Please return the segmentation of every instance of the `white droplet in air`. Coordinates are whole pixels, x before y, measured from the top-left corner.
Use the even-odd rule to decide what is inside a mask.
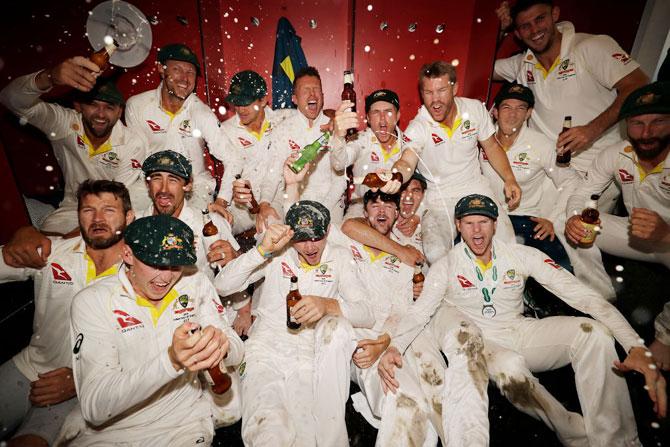
[[[410,60],[415,60],[415,55],[413,54],[412,53],[409,57]]]
[[[225,18],[229,17],[229,13],[227,12],[225,13],[224,13],[223,17]]]
[[[454,66],[454,67],[459,65],[459,63],[460,63],[458,59],[453,59],[451,62],[452,66]]]
[[[436,37],[433,41],[434,44],[438,44],[439,43],[439,39],[437,38]]]
[[[312,29],[316,29],[317,27],[317,21],[314,19],[310,19],[308,23],[309,23],[309,27]]]
[[[390,62],[394,62],[394,58],[392,57],[390,57],[389,60]]]
[[[132,78],[134,79],[131,79],[131,84],[134,85],[137,83],[137,79],[136,78]]]
[[[108,46],[113,44],[114,43],[114,39],[109,35],[105,35],[103,39],[104,43],[104,44]]]
[[[462,117],[464,120],[468,120],[469,118],[469,114],[468,112],[464,112],[462,115]]]
[[[478,23],[482,23],[482,19],[481,18],[477,18],[476,21]]]
[[[652,357],[652,353],[651,352],[647,350],[646,352],[645,350],[645,356],[648,357]]]
[[[651,422],[651,427],[655,429],[659,429],[660,428],[660,424],[659,423],[654,421],[655,422]]]
[[[202,136],[202,132],[199,129],[195,128],[197,129],[193,129],[192,134],[193,137],[195,138],[199,138]]]
[[[380,23],[380,30],[384,31],[385,30],[388,28],[388,23],[384,21]]]
[[[55,132],[50,132],[50,137],[55,138],[56,135]]]
[[[54,186],[49,186],[49,190],[54,190]]]
[[[417,23],[415,22],[408,24],[408,30],[409,32],[413,32],[415,31],[417,27]]]
[[[625,268],[621,265],[617,265],[616,264],[615,269],[618,272],[622,272],[624,269]]]
[[[21,116],[19,119],[19,124],[22,125],[22,126],[27,124],[28,122],[27,118],[25,116]]]
[[[372,11],[373,9],[373,5],[369,4],[367,7],[367,9],[368,11]]]
[[[52,167],[54,166],[48,165],[44,167],[47,172],[52,172],[54,168]]]
[[[363,166],[363,170],[366,171],[367,171],[369,166],[366,164],[364,165]]]
[[[623,278],[620,276],[618,276],[617,275],[616,280],[618,283],[622,283],[623,282]]]
[[[233,19],[234,23],[238,23],[238,18],[236,17]]]
[[[371,49],[369,45],[365,45],[364,47],[364,51],[367,53],[370,52]]]
[[[435,28],[436,33],[440,34],[444,31],[445,27],[445,24],[439,24],[438,26],[437,24],[436,30]]]

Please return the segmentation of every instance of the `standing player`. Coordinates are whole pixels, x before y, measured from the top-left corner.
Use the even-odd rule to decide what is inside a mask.
[[[215,180],[205,166],[205,143],[219,153],[223,153],[218,120],[210,108],[199,99],[195,93],[197,78],[200,73],[200,65],[197,57],[190,48],[182,44],[172,44],[162,47],[158,52],[158,63],[157,70],[162,80],[157,88],[129,98],[125,115],[128,126],[143,134],[149,141],[147,155],[167,149],[178,152],[187,158],[193,166],[193,204],[198,209],[202,209],[211,202],[215,187]],[[225,157],[222,161],[226,163]]]
[[[88,179],[116,180],[124,184],[131,192],[133,204],[147,204],[146,192],[141,177],[141,164],[145,158],[146,140],[137,132],[126,127],[119,120],[123,111],[124,98],[113,82],[100,79],[96,83],[96,78],[100,74],[99,67],[86,58],[78,56],[67,60],[51,68],[16,78],[0,92],[0,101],[14,113],[45,133],[51,142],[54,153],[63,173],[65,182],[64,197],[57,210],[48,216],[40,227],[42,231],[53,234],[66,234],[78,228],[78,221],[76,192],[80,183]],[[74,110],[40,100],[40,96],[55,86],[69,86],[79,91],[74,104]]]
[[[441,60],[422,66],[419,75],[419,84],[423,105],[416,117],[411,121],[405,132],[406,142],[401,158],[394,164],[393,170],[402,173],[403,183],[408,182],[416,167],[429,182],[425,198],[427,211],[425,221],[422,225],[427,260],[434,263],[443,256],[452,245],[456,236],[453,215],[453,206],[463,196],[477,192],[492,195],[488,180],[481,173],[478,157],[478,142],[482,147],[492,166],[503,179],[505,195],[510,209],[514,209],[520,201],[521,192],[505,154],[493,135],[495,131],[490,116],[481,102],[456,96],[458,89],[455,67]],[[513,229],[505,213],[502,218],[500,237],[510,240],[514,238]],[[381,190],[390,194],[400,190],[401,182],[392,179]]]

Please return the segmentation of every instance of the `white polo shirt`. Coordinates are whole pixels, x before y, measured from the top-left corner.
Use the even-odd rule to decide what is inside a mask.
[[[530,49],[523,53],[504,59],[497,60],[495,64],[495,74],[509,81],[515,81],[530,88],[535,96],[534,112],[530,120],[531,127],[541,132],[555,142],[562,128],[564,116],[572,116],[572,126],[586,125],[599,115],[613,103],[617,95],[614,85],[640,66],[609,36],[576,33],[573,24],[569,22],[559,22],[556,27],[562,34],[560,55],[547,73]],[[571,165],[579,171],[585,172],[599,151],[622,140],[616,124],[602,134],[587,151],[573,155]]]
[[[51,238],[51,251],[45,267],[41,269],[15,268],[6,265],[0,253],[0,282],[23,281],[32,278],[34,282],[34,294],[35,310],[33,322],[33,332],[29,344],[12,359],[21,373],[32,382],[38,380],[38,375],[63,367],[71,367],[72,361],[71,352],[72,348],[69,337],[70,309],[72,300],[77,293],[91,283],[103,277],[115,274],[118,270],[118,264],[96,276],[95,265],[86,253],[86,246],[83,239],[79,236],[71,239]]]
[[[39,90],[34,82],[38,72],[16,78],[0,92],[0,101],[17,116],[25,119],[44,133],[50,141],[56,158],[64,176],[64,196],[61,206],[67,205],[76,207],[77,203],[76,193],[80,183],[87,179],[96,179],[115,180],[124,184],[135,195],[130,197],[133,202],[145,202],[146,190],[143,186],[144,181],[141,166],[146,156],[147,140],[138,132],[126,127],[120,120],[114,125],[109,140],[95,150],[86,136],[81,114],[72,109],[65,108],[57,104],[41,101],[40,96],[49,90]]]
[[[224,361],[227,366],[239,365],[243,357],[243,343],[229,325],[213,285],[200,273],[182,277],[163,300],[163,307],[159,310],[147,301],[138,298],[127,277],[126,268],[122,267],[117,275],[98,282],[77,294],[72,304],[71,333],[74,377],[83,416],[93,426],[108,424],[96,429],[88,425],[78,440],[81,444],[128,442],[141,444],[142,440],[160,438],[165,432],[173,432],[177,427],[209,417],[211,413],[209,400],[203,397],[203,390],[195,372],[175,371],[169,358],[168,351],[175,329],[187,321],[198,323],[203,327],[210,325],[223,329],[230,343],[229,351]]]
[[[284,191],[283,166],[286,159],[290,154],[301,151],[303,147],[317,140],[322,134],[320,126],[328,123],[330,119],[322,113],[315,119],[310,128],[308,120],[303,114],[298,112],[285,120],[274,130],[271,139],[272,160],[266,175],[266,180],[263,185],[259,202],[264,201],[273,203],[279,193],[279,203],[284,201],[280,198]],[[341,172],[336,172],[331,166],[329,150],[320,153],[312,164],[310,171],[301,184],[301,199],[318,201],[330,210],[334,210],[346,189],[346,176]]]
[[[666,222],[670,223],[670,155],[662,162],[649,172],[645,172],[639,164],[633,148],[627,140],[605,149],[596,157],[588,171],[586,179],[569,199],[566,212],[566,219],[582,212],[585,203],[593,193],[599,195],[610,183],[615,182],[620,189],[627,212],[630,216],[633,207],[644,208],[657,212]]]
[[[437,192],[448,194],[451,188],[464,186],[482,179],[478,157],[478,142],[486,140],[494,134],[495,130],[491,119],[484,105],[479,101],[467,98],[454,97],[454,105],[458,108],[453,130],[433,120],[425,106],[422,106],[418,114],[409,124],[405,132],[405,141],[404,150],[413,150],[420,156],[417,168],[427,179],[427,198]]]
[[[544,135],[523,125],[512,147],[506,149],[506,154],[515,177],[522,191],[521,201],[518,207],[508,212],[509,215],[543,217],[555,222],[562,214],[568,199],[581,179],[575,170],[569,167],[559,167],[556,163],[555,144]],[[483,174],[488,178],[492,188],[498,197],[499,203],[504,203],[504,183],[490,164],[484,151],[480,151],[480,161]],[[550,216],[542,216],[541,212],[544,188],[543,183],[548,176],[559,191],[558,200]]]
[[[216,151],[225,151],[220,134],[219,123],[212,110],[193,93],[188,96],[178,112],[172,114],[163,109],[161,105],[161,83],[156,89],[143,92],[128,99],[125,112],[126,121],[128,126],[142,133],[149,142],[147,155],[166,150],[172,150],[181,154],[191,162],[194,181],[197,185],[197,191],[206,191],[209,195],[214,192],[215,180],[207,169],[204,160],[204,152],[205,144]]]

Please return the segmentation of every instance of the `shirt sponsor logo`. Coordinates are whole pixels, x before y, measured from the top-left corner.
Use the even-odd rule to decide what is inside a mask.
[[[527,70],[526,75],[526,80],[528,84],[535,83],[534,75],[533,74],[531,70]]]
[[[350,246],[352,254],[353,257],[355,261],[363,261],[363,258],[361,254],[358,249],[354,246]]]
[[[660,186],[661,189],[667,192],[670,192],[670,175],[666,175],[661,179]]]
[[[466,289],[471,288],[475,288],[474,284],[468,280],[468,279],[461,275],[457,275],[457,278],[462,288]]]
[[[160,125],[155,122],[151,120],[146,120],[146,122],[150,129],[153,133],[164,133],[167,131],[166,130],[161,128]]]
[[[223,313],[225,309],[224,307],[219,300],[212,299],[212,301],[216,308],[218,313],[221,314]]]
[[[300,151],[301,149],[300,145],[299,145],[295,142],[294,141],[289,139],[288,142],[289,145],[292,151]]]
[[[252,145],[252,142],[249,141],[244,138],[240,137],[238,137],[238,139],[241,145],[246,148],[247,147]]]
[[[631,60],[630,56],[628,54],[624,53],[613,53],[611,56],[615,59],[619,61],[624,65],[627,65]]]
[[[561,270],[562,268],[561,266],[556,263],[553,259],[549,258],[548,258],[544,260],[544,263],[554,268],[554,269]]]
[[[100,163],[109,167],[116,168],[119,166],[120,160],[117,153],[112,151],[108,151],[110,152],[105,152],[100,160]]]
[[[282,275],[285,277],[289,277],[296,276],[289,266],[285,261],[282,261],[281,263]]]
[[[334,282],[333,275],[328,272],[329,268],[327,264],[322,264],[317,268],[315,276],[315,282],[319,282],[323,285]]]
[[[483,150],[481,150],[482,160],[488,162],[489,160],[487,155],[485,151]]]
[[[407,143],[411,142],[411,140],[407,135],[403,134],[402,139],[405,143]]]
[[[464,137],[467,137],[476,133],[478,129],[472,125],[470,120],[466,120],[463,124],[461,131],[461,135]]]
[[[618,172],[620,178],[622,183],[630,183],[634,181],[634,176],[632,175],[624,169],[619,169]]]
[[[576,71],[574,62],[571,62],[570,59],[566,59],[562,61],[558,68],[557,75],[557,80],[565,80],[572,77],[576,76]]]
[[[380,161],[379,157],[376,152],[371,152],[370,158],[372,162],[378,162]]]
[[[126,311],[116,309],[112,311],[117,317],[117,321],[121,330],[121,334],[132,330],[137,329],[144,327],[143,323],[138,319],[130,315]]]
[[[133,169],[140,169],[142,168],[142,164],[137,160],[135,159],[131,159],[131,165]]]
[[[56,263],[51,263],[52,274],[54,282],[61,283],[71,283],[73,282],[71,277],[63,267]]]
[[[528,166],[528,162],[529,158],[527,152],[523,152],[518,154],[512,164],[516,166]]]
[[[431,136],[434,144],[437,145],[444,143],[444,141],[441,137],[434,133],[432,133]]]
[[[192,130],[189,119],[184,119],[180,124],[178,130],[180,134],[187,136],[191,136],[192,134]]]
[[[85,147],[85,143],[82,136],[81,135],[77,135],[76,141],[78,146],[81,148],[83,148]]]

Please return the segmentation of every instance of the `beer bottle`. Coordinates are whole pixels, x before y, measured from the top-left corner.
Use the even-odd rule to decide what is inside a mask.
[[[347,100],[353,102],[353,107],[349,110],[356,113],[356,95],[355,91],[353,87],[354,80],[353,79],[353,74],[351,70],[345,70],[344,73],[344,87],[341,96],[342,101]],[[347,131],[346,137],[349,138],[357,133],[357,128],[349,128]]]
[[[560,165],[569,166],[571,159],[571,151],[567,150],[561,154],[557,154],[556,159],[556,163]],[[562,129],[561,134],[572,127],[572,120],[571,116],[565,116]]]
[[[413,284],[416,284],[421,283],[425,281],[425,276],[422,271],[422,263],[416,261],[415,265],[414,272],[412,280]],[[413,300],[416,301],[416,297],[414,297]]]
[[[293,307],[302,297],[298,289],[298,285],[297,283],[298,279],[296,276],[292,276],[290,280],[290,289],[286,297],[287,324],[287,327],[292,330],[296,330],[300,328],[301,324],[297,322],[293,316],[291,315],[291,311]]]
[[[382,172],[378,173],[369,173],[364,177],[356,177],[352,180],[354,184],[362,184],[367,186],[371,188],[381,188],[387,183],[392,180],[396,180],[402,183],[403,179],[402,174],[395,172],[391,174]]]
[[[251,214],[257,214],[259,211],[259,205],[255,198],[249,182],[245,180],[245,183],[249,188],[251,192],[251,197],[249,202],[247,205],[248,209]],[[241,174],[236,174],[235,177],[236,181],[241,179]]]
[[[205,250],[209,252],[209,247],[216,241],[220,239],[218,229],[212,220],[208,209],[203,209],[202,212],[204,225],[202,231],[204,238],[203,242]]]
[[[316,140],[303,148],[298,159],[293,162],[290,166],[290,169],[297,174],[303,169],[305,165],[315,159],[320,150],[324,150],[328,148],[327,144],[330,138],[330,132],[326,131]]]
[[[593,244],[597,233],[596,231],[597,223],[599,219],[599,212],[597,208],[597,200],[599,199],[599,195],[591,195],[590,200],[586,202],[585,207],[581,214],[580,218],[583,226],[588,233],[580,240],[580,244],[584,246],[589,246]]]
[[[203,373],[206,380],[215,394],[224,394],[232,386],[232,380],[227,372],[222,371],[221,364],[216,364]],[[202,328],[198,327],[191,330],[192,335],[197,332]]]
[[[88,58],[99,67],[101,71],[105,71],[109,66],[109,61],[111,56],[118,47],[117,43],[110,37],[106,36],[105,41],[105,46],[99,50],[91,54],[92,55]]]

